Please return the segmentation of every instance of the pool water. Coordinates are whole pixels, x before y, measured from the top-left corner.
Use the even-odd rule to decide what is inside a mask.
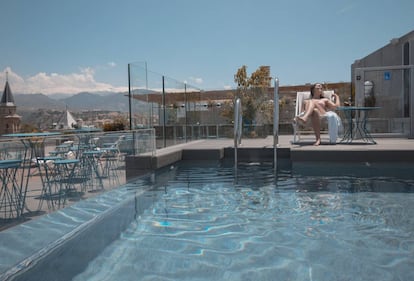
[[[152,203],[133,220],[117,239],[105,248],[100,255],[89,262],[84,271],[76,276],[74,280],[326,280],[412,280],[414,263],[414,179],[404,179],[343,176],[310,176],[282,171],[275,177],[271,166],[261,165],[239,165],[236,177],[234,167],[222,163],[206,164],[183,163],[169,168],[153,177],[153,187],[143,195]]]

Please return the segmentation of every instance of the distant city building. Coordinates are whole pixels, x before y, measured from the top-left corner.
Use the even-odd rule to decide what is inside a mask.
[[[16,112],[17,108],[15,104],[12,92],[9,85],[7,80],[5,86],[3,93],[0,104],[0,135],[7,134],[16,133],[20,131],[21,116],[17,115]]]
[[[64,113],[62,115],[58,122],[53,124],[54,125],[54,129],[60,130],[64,129],[66,130],[75,129],[77,125],[77,122],[70,112],[66,109]]]

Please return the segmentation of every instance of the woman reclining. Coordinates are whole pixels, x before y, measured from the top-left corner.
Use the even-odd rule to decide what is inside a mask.
[[[320,145],[321,141],[320,132],[320,117],[325,115],[327,111],[331,111],[336,109],[340,104],[340,100],[338,94],[333,94],[333,98],[334,102],[327,98],[323,97],[323,88],[321,83],[317,83],[311,86],[310,92],[311,94],[311,99],[305,100],[303,106],[303,110],[299,116],[295,117],[295,122],[299,121],[305,123],[308,121],[309,117],[311,118],[312,125],[315,135],[316,139],[315,146]]]

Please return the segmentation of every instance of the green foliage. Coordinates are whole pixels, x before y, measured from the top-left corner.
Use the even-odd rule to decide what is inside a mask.
[[[266,66],[260,66],[256,71],[252,73],[250,77],[247,76],[247,68],[244,64],[242,67],[238,69],[234,77],[234,81],[238,84],[237,91],[237,97],[241,98],[241,101],[243,109],[243,119],[245,123],[252,124],[256,118],[258,112],[262,112],[264,121],[268,119],[269,111],[269,104],[266,93],[271,84],[270,69]]]
[[[34,125],[26,123],[22,123],[20,127],[20,132],[23,133],[27,133],[38,132],[39,130]]]
[[[126,129],[124,128],[127,128],[128,121],[127,119],[122,117],[118,117],[111,123],[105,123],[103,126],[103,131],[122,131]]]

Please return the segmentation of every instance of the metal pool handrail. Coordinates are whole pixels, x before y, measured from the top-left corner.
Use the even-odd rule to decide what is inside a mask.
[[[242,144],[241,143],[242,131],[242,115],[241,102],[240,98],[237,98],[235,102],[234,119],[234,135],[235,163],[235,168],[237,168],[237,151],[238,145]]]
[[[279,129],[278,131],[279,121],[279,79],[275,77],[274,86],[274,99],[273,106],[274,104],[273,129],[274,150],[274,168],[275,174],[277,171],[277,155],[278,137]]]

